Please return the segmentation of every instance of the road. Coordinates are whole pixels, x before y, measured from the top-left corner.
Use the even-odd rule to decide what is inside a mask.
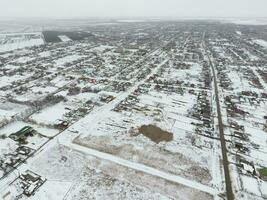
[[[223,161],[223,165],[225,178],[226,192],[226,196],[228,200],[234,200],[234,197],[232,187],[232,183],[230,175],[229,164],[227,153],[226,141],[225,138],[224,131],[224,127],[222,119],[219,94],[217,79],[215,68],[211,59],[209,55],[206,56],[208,56],[209,64],[212,70],[214,85],[214,89],[216,104],[217,114],[218,118],[218,122],[220,138],[222,154]],[[202,45],[204,50],[206,48],[204,40],[205,34],[204,32],[203,36],[203,40]]]

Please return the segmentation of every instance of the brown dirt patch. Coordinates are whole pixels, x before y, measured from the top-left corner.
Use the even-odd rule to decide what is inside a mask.
[[[137,130],[139,130],[139,134],[141,134],[148,138],[154,142],[158,144],[159,142],[164,141],[168,142],[173,140],[173,134],[163,130],[160,128],[154,125],[143,125]]]

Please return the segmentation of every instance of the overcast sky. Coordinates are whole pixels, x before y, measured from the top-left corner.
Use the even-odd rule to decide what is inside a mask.
[[[267,0],[0,0],[0,17],[4,18],[9,17],[85,17],[143,17],[157,16],[180,17],[267,17]]]

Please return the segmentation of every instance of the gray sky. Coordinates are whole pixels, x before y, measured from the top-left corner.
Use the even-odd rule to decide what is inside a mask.
[[[81,17],[123,17],[127,16],[140,17],[158,16],[181,17],[267,17],[267,0],[0,0],[0,17],[4,18],[7,17]]]

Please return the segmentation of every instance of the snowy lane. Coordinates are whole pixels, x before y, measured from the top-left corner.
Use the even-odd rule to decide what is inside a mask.
[[[232,200],[234,199],[234,195],[233,193],[231,177],[230,173],[228,157],[227,153],[227,149],[224,131],[223,118],[222,118],[219,94],[219,89],[217,81],[217,74],[214,65],[213,57],[209,55],[209,54],[205,52],[206,56],[207,54],[208,62],[209,64],[211,69],[213,78],[213,82],[216,105],[217,112],[218,128],[220,136],[221,146],[222,155],[223,161],[224,173],[225,177],[226,195],[228,200]],[[205,39],[205,34],[204,32],[203,37],[202,47],[205,51],[206,48]]]
[[[137,163],[123,159],[113,155],[101,152],[96,150],[81,146],[77,144],[69,144],[69,147],[73,149],[102,159],[107,160],[120,165],[139,171],[167,180],[173,182],[192,188],[199,190],[212,195],[215,196],[218,192],[214,189],[213,188],[194,181],[189,180],[179,176],[167,173],[151,167],[138,163]]]

